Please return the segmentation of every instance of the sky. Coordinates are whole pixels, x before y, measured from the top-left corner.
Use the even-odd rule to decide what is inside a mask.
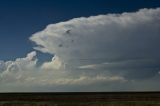
[[[119,1],[113,0],[71,0],[67,1],[61,0],[28,0],[24,1],[20,0],[1,0],[0,3],[0,77],[0,92],[16,92],[20,91],[25,92],[46,92],[53,91],[51,92],[94,91],[138,91],[151,90],[153,91],[160,90],[158,83],[160,80],[160,50],[158,46],[160,38],[160,0],[123,0]]]

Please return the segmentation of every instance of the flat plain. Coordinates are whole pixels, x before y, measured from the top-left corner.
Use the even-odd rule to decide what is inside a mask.
[[[38,93],[0,93],[0,106],[160,106],[160,92],[55,92],[40,93],[36,92]]]

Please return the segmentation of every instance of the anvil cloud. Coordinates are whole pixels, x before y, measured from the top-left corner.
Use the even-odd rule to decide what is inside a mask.
[[[29,39],[34,42],[38,45],[33,49],[53,55],[52,61],[46,62],[39,66],[37,64],[36,52],[32,52],[28,54],[25,58],[19,58],[14,61],[10,61],[6,62],[2,61],[0,63],[0,80],[1,85],[8,86],[12,86],[17,85],[22,87],[24,85],[31,85],[23,91],[31,90],[62,91],[98,91],[131,90],[155,90],[160,89],[160,86],[157,86],[159,80],[160,62],[160,51],[159,47],[160,43],[160,8],[154,9],[142,9],[136,12],[128,13],[114,14],[110,14],[87,17],[83,17],[72,19],[68,21],[49,25],[43,30],[32,35]],[[0,89],[5,90],[5,87],[0,87]]]

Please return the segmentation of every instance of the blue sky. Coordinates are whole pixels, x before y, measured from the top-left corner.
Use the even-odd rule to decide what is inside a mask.
[[[125,12],[136,11],[141,8],[152,8],[159,7],[160,5],[160,1],[158,0],[121,0],[120,1],[114,0],[71,0],[67,1],[61,0],[27,0],[23,1],[19,0],[1,0],[0,3],[0,38],[1,36],[0,43],[0,59],[3,60],[12,60],[18,57],[20,57],[24,56],[27,52],[32,51],[33,42],[32,44],[28,39],[32,34],[45,28],[48,24],[53,23],[57,23],[62,21],[66,21],[73,18],[85,16],[85,17],[92,16],[100,14],[115,13],[120,13]]]
[[[159,49],[160,41],[160,0],[22,0],[0,0],[0,92],[62,92],[73,91],[77,92],[82,91],[149,91],[160,91],[159,81],[160,83],[160,47]]]

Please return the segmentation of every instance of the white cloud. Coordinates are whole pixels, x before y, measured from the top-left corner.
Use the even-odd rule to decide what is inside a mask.
[[[55,54],[61,61],[63,63],[73,68],[81,68],[87,67],[91,69],[96,68],[103,68],[103,70],[111,70],[110,73],[117,71],[117,74],[122,73],[127,77],[133,78],[133,79],[138,77],[143,79],[144,78],[153,77],[158,73],[157,69],[160,68],[159,62],[160,56],[159,57],[160,51],[158,45],[160,45],[160,35],[159,37],[160,31],[160,8],[155,9],[142,9],[137,12],[117,14],[109,14],[105,15],[93,16],[86,18],[85,17],[77,18],[67,21],[49,25],[42,31],[34,34],[29,38],[37,44],[36,50],[39,50],[43,52],[47,52],[51,54]],[[103,64],[107,62],[109,64]]]
[[[155,84],[159,81],[160,57],[160,50],[158,46],[160,45],[160,23],[160,7],[155,9],[142,9],[136,12],[129,13],[115,14],[108,14],[104,15],[92,16],[87,18],[83,17],[73,19],[65,22],[61,22],[56,24],[52,24],[48,25],[45,29],[32,35],[30,39],[38,45],[34,49],[38,50],[45,53],[49,53],[55,56],[50,60],[52,61],[46,62],[39,66],[37,64],[36,52],[32,52],[28,54],[25,58],[19,58],[14,61],[0,61],[0,84],[5,85],[2,87],[1,85],[0,89],[5,91],[5,87],[9,88],[8,86],[14,87],[19,86],[27,88],[22,90],[30,89],[32,91],[38,90],[47,91],[53,90],[58,91],[83,91],[87,90],[86,87],[91,90],[95,91],[106,90],[139,90],[132,86],[137,86],[137,88],[142,89],[141,84],[147,89],[159,89],[160,86],[156,86],[150,87],[155,80]],[[147,86],[146,82],[150,82]],[[30,88],[25,86],[30,86]]]
[[[57,69],[61,70],[59,69],[64,68],[64,64],[61,62],[57,56],[55,56],[51,59],[53,60],[49,62],[45,62],[41,67],[42,69],[47,70],[59,70]]]
[[[35,67],[36,69],[37,58],[34,56],[36,56],[36,52],[35,51],[30,53],[24,58],[18,58],[14,61],[10,61],[4,62],[2,61],[0,66],[2,70],[2,73],[0,75],[1,81],[5,81],[10,82],[17,80],[15,81],[22,80],[23,82],[23,78],[21,78],[25,76],[21,76],[25,73],[27,73],[24,71],[31,71],[32,69],[32,72]],[[25,77],[27,77],[26,75]]]

